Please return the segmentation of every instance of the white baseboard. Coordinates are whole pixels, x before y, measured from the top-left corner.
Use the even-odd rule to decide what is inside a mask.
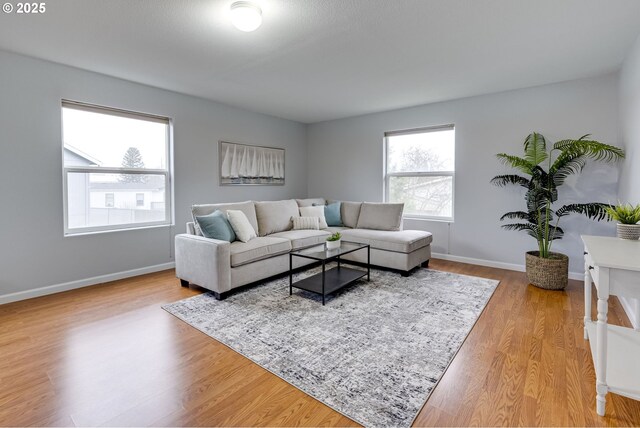
[[[632,325],[636,330],[640,330],[640,300],[636,299],[627,298],[622,296],[618,296],[618,298]]]
[[[451,261],[497,268],[521,272],[525,272],[525,265],[506,263],[480,259],[457,256],[449,254],[433,253],[431,257]],[[584,273],[569,272],[569,279],[578,280],[584,280]]]
[[[0,304],[4,304],[52,294],[84,287],[122,279],[160,271],[175,268],[175,262],[160,264],[116,273],[104,275],[43,287],[2,295],[0,295]]]

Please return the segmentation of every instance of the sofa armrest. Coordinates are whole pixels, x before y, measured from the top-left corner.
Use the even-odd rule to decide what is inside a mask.
[[[176,276],[181,279],[219,293],[231,290],[230,267],[230,242],[188,234],[180,234],[175,237]]]

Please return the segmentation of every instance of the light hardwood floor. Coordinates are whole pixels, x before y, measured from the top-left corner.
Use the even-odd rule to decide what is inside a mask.
[[[85,426],[204,425],[247,426],[350,426],[354,423],[221,344],[163,311],[160,305],[198,294],[203,290],[181,288],[172,270],[40,298],[0,306],[0,426]],[[528,286],[522,273],[432,259],[430,268],[496,279],[502,281],[485,310],[415,422],[419,426],[512,425],[543,426],[640,425],[640,402],[609,394],[606,418],[595,414],[595,378],[591,358],[582,331],[582,284],[572,280],[566,292],[550,292]],[[629,325],[625,315],[615,298],[609,315],[612,323]]]

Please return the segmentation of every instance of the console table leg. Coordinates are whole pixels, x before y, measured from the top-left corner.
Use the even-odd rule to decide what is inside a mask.
[[[599,295],[597,306],[598,310],[598,319],[596,329],[596,390],[597,394],[596,401],[597,415],[604,416],[605,412],[606,396],[608,389],[606,382],[607,352],[607,323],[608,299]]]
[[[584,278],[584,308],[585,312],[584,317],[584,339],[587,340],[589,339],[588,335],[587,326],[591,319],[591,302],[592,298],[591,291],[592,290],[591,283],[591,279],[589,271],[589,267],[585,260],[585,264],[584,269],[585,269]]]

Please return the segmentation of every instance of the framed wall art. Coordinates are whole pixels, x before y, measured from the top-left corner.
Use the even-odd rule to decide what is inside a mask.
[[[223,141],[219,141],[219,185],[284,185],[285,179],[285,150],[280,148],[248,145]]]

